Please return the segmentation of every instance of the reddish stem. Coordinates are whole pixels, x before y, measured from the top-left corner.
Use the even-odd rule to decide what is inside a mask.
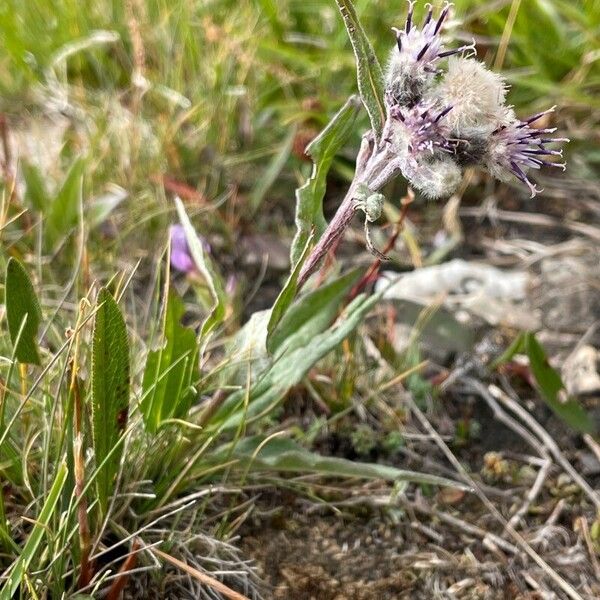
[[[403,228],[403,224],[407,214],[409,206],[414,199],[414,195],[410,189],[408,193],[402,200],[402,210],[393,234],[387,243],[382,254],[386,254],[393,249],[400,234]],[[351,291],[349,297],[349,301],[355,298],[364,288],[375,280],[378,274],[382,261],[378,257],[370,266],[368,270],[358,283],[354,287]]]
[[[300,289],[310,276],[316,269],[329,250],[333,245],[343,234],[350,223],[356,210],[354,195],[355,186],[352,185],[343,201],[323,234],[306,260],[301,270],[298,280],[298,289]]]

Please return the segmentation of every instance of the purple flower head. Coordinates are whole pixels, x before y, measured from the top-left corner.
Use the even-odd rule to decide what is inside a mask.
[[[386,99],[388,106],[388,117],[383,139],[386,145],[386,151],[391,158],[389,166],[369,182],[373,189],[377,189],[387,180],[391,169],[400,171],[410,182],[412,186],[428,197],[435,198],[450,194],[459,185],[461,178],[461,169],[456,160],[456,142],[453,138],[452,131],[447,122],[447,117],[452,109],[451,105],[440,109],[437,103],[422,100],[410,108],[395,105],[393,96],[389,93]]]
[[[397,122],[401,131],[400,136],[405,138],[406,147],[409,154],[414,156],[419,153],[424,152],[432,154],[437,151],[448,152],[453,152],[453,144],[449,138],[450,132],[444,122],[444,118],[451,111],[452,107],[447,107],[442,110],[438,110],[431,104],[422,102],[409,109],[404,109],[398,106],[393,106],[389,108],[390,117]]]
[[[196,270],[196,266],[189,250],[184,228],[179,224],[170,225],[169,232],[171,251],[170,261],[173,268],[184,273],[188,274]],[[210,245],[204,240],[199,238],[204,250],[210,253]]]
[[[563,158],[562,149],[549,149],[546,144],[569,142],[569,138],[555,137],[549,137],[555,132],[557,128],[537,128],[529,126],[547,114],[554,112],[555,106],[545,111],[536,114],[523,121],[516,120],[507,125],[502,125],[492,132],[490,137],[487,161],[490,172],[500,177],[508,172],[514,175],[530,189],[532,198],[540,191],[530,180],[526,174],[527,168],[539,169],[543,166],[556,167],[565,170],[566,166],[564,162],[556,162],[547,159],[554,156]]]
[[[431,4],[427,4],[428,11],[420,30],[413,21],[414,7],[416,0],[409,0],[409,8],[405,25],[402,29],[392,28],[396,35],[398,52],[416,63],[420,63],[425,70],[435,71],[435,64],[437,60],[468,50],[475,52],[474,44],[464,45],[455,49],[444,50],[443,42],[440,35],[443,24],[449,13],[452,4],[446,2],[437,20],[433,18],[433,8]]]
[[[450,10],[451,4],[446,3],[437,19],[433,19],[433,7],[428,3],[428,12],[420,29],[413,21],[414,0],[409,0],[409,6],[407,18],[403,28],[392,28],[396,36],[397,48],[392,51],[387,72],[387,88],[392,94],[399,105],[411,107],[419,101],[432,83],[437,70],[436,64],[440,59],[469,50],[475,55],[475,48],[473,43],[445,51],[441,36],[441,30]]]
[[[470,166],[482,168],[498,179],[504,180],[514,176],[526,185],[533,197],[539,190],[527,175],[528,170],[547,166],[565,168],[564,163],[554,161],[553,157],[562,157],[562,151],[550,145],[569,140],[561,137],[552,137],[555,128],[536,128],[534,124],[554,109],[542,112],[522,121],[517,118],[512,107],[506,103],[507,85],[502,76],[491,71],[482,63],[465,54],[475,54],[474,43],[446,50],[440,34],[450,12],[451,4],[446,3],[436,20],[430,4],[423,23],[419,26],[413,21],[415,0],[409,0],[409,8],[404,28],[395,30],[397,44],[392,50],[386,74],[385,95],[387,115],[378,156],[370,162],[371,172],[366,182],[371,191],[376,191],[400,171],[411,185],[430,199],[450,196],[460,184],[463,169]],[[450,56],[444,69],[439,62]]]

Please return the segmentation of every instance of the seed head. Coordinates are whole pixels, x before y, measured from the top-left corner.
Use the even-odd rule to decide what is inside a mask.
[[[432,199],[446,198],[456,191],[462,180],[462,170],[450,156],[428,156],[424,155],[416,159],[409,159],[404,166],[403,173],[410,182],[412,186],[427,198]]]
[[[511,109],[505,106],[505,100],[507,88],[503,78],[498,74],[490,71],[479,61],[462,57],[453,57],[449,59],[447,71],[433,92],[436,101],[444,105],[452,105],[453,109],[447,118],[447,123],[459,138],[462,133],[468,132],[472,134],[474,129],[479,129],[482,134],[491,132],[501,124],[508,122],[514,117]]]

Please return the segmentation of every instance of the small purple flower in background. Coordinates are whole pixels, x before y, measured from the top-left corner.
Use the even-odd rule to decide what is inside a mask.
[[[189,249],[183,226],[179,224],[170,225],[169,232],[169,236],[171,247],[170,261],[173,268],[184,273],[189,274],[197,270]],[[210,244],[198,236],[203,248],[207,252],[211,252]]]
[[[193,260],[190,254],[183,226],[176,224],[169,227],[169,232],[171,248],[170,261],[173,268],[179,271],[186,273],[192,272],[195,268]]]

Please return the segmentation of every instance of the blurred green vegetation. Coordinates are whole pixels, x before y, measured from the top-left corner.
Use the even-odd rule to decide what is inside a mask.
[[[246,252],[237,238],[271,230],[289,240],[293,231],[294,191],[311,170],[302,150],[356,89],[355,61],[334,0],[5,0],[0,3],[0,139],[2,166],[0,221],[3,246],[1,266],[11,257],[22,259],[39,295],[44,315],[41,327],[48,376],[32,381],[33,368],[15,370],[7,337],[0,336],[11,404],[5,414],[18,433],[5,431],[7,459],[19,506],[50,496],[55,505],[63,484],[71,491],[72,480],[50,489],[52,465],[61,463],[69,426],[58,409],[75,403],[79,385],[64,351],[81,328],[82,343],[73,353],[76,360],[90,354],[83,326],[91,316],[95,283],[115,288],[127,324],[132,362],[132,397],[137,397],[149,349],[158,364],[163,362],[160,313],[166,251],[168,224],[177,220],[173,195],[181,195],[200,235],[208,238],[228,296],[223,308],[223,327],[209,354],[234,336],[264,275],[256,264],[249,267],[239,257]],[[509,97],[521,116],[557,104],[560,126],[574,141],[570,148],[590,174],[600,158],[597,148],[600,113],[600,0],[458,0],[445,35],[457,45],[474,37],[482,60],[501,69],[513,88]],[[138,431],[123,466],[125,481],[140,489],[140,514],[125,521],[131,530],[145,524],[154,500],[162,511],[176,494],[194,491],[221,469],[229,471],[231,447],[196,446],[203,437],[241,424],[234,438],[246,435],[246,390],[236,386],[227,404],[202,413],[204,430],[192,422],[179,431],[181,413],[155,410],[156,421],[171,416],[172,428],[149,440]],[[334,412],[349,412],[352,395],[377,388],[368,358],[358,336],[340,349],[340,343],[362,319],[373,298],[356,305],[345,330],[327,329],[339,306],[324,315],[308,302],[297,322],[308,328],[266,379],[247,394],[261,409],[279,402],[289,386],[304,379],[311,365],[335,349],[336,356],[319,365],[329,377],[307,384],[311,394],[330,398]],[[407,4],[402,0],[356,1],[357,11],[382,63],[395,42],[390,26],[403,23]],[[63,550],[77,515],[71,509],[66,520],[54,513],[52,528],[60,533],[51,554],[53,598],[75,583],[65,577],[69,558]],[[173,324],[185,313],[185,327],[197,327],[205,316],[206,292],[183,278],[172,277],[172,286],[184,297],[182,306],[173,304]],[[328,184],[331,195],[350,177],[359,138],[368,121],[364,110],[359,125],[335,160]],[[260,467],[284,468],[276,457],[287,452],[287,469],[304,471],[311,455],[279,445]],[[209,397],[227,363],[210,365],[198,385]],[[373,447],[370,426],[356,429],[351,439],[357,453],[368,454]],[[15,553],[0,493],[0,542]],[[432,384],[415,372],[407,387],[417,396]],[[256,447],[247,445],[238,458],[254,463]],[[316,470],[340,472],[340,464],[325,460]],[[403,445],[402,436],[388,439],[389,453]],[[416,364],[402,357],[393,368],[399,371]],[[116,518],[111,528],[125,538],[122,522]],[[163,392],[152,395],[152,402],[174,397]],[[82,382],[89,376],[89,366],[82,358]],[[153,363],[146,380],[157,385]],[[188,373],[183,405],[189,409]],[[116,514],[125,514],[130,501],[127,497]],[[424,3],[418,4],[417,18],[423,17]],[[173,339],[187,335],[177,326]],[[274,300],[265,291],[262,306]],[[283,280],[285,265],[274,276]],[[13,323],[23,322],[18,309]]]
[[[0,108],[20,125],[50,111],[65,113],[71,121],[62,154],[68,164],[71,154],[88,153],[93,188],[112,180],[138,195],[145,208],[143,218],[158,207],[150,200],[157,193],[150,177],[163,173],[192,186],[212,201],[227,191],[229,199],[242,195],[232,206],[233,219],[244,218],[244,198],[249,194],[293,210],[292,192],[300,178],[302,148],[355,88],[355,67],[347,36],[334,2],[327,0],[187,0],[92,0],[6,0],[0,9]],[[569,119],[572,137],[592,142],[600,107],[600,0],[457,0],[447,36],[459,41],[476,37],[480,58],[493,65],[500,44],[504,74],[513,86],[509,99],[523,115],[557,103],[561,120]],[[357,10],[382,62],[395,41],[389,27],[404,22],[405,2],[357,0]],[[351,162],[358,137],[358,130],[345,155]],[[343,177],[349,165],[338,159],[337,172]],[[297,133],[293,146],[289,141],[291,128]],[[419,18],[424,11],[423,2],[415,8]]]

